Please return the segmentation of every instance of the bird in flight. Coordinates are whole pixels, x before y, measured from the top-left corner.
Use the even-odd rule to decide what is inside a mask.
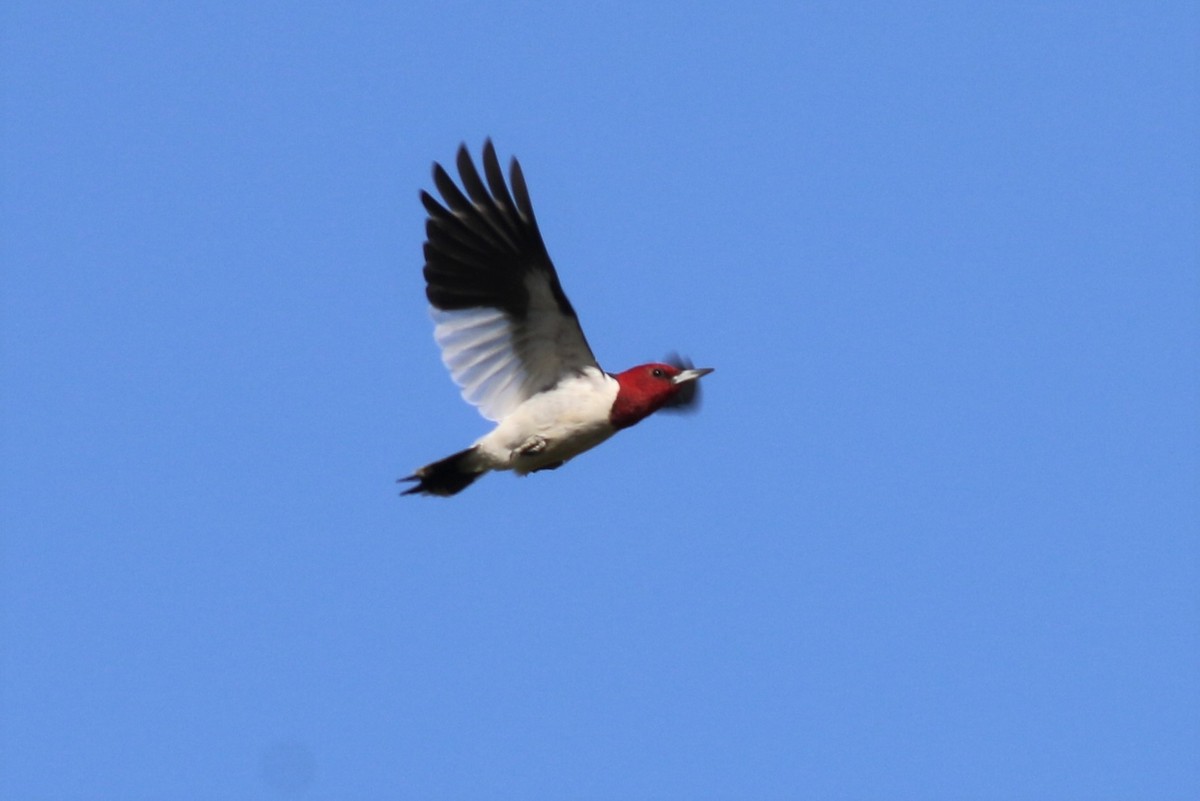
[[[434,163],[433,180],[443,202],[423,191],[420,198],[427,212],[424,277],[442,359],[465,399],[497,426],[467,449],[422,467],[401,481],[416,482],[402,493],[452,496],[489,471],[511,470],[520,475],[553,469],[661,409],[684,410],[697,406],[699,378],[713,371],[674,357],[611,374],[600,369],[543,243],[519,163],[513,158],[507,184],[491,140],[485,141],[482,178],[464,144],[456,156],[462,190],[440,164]]]

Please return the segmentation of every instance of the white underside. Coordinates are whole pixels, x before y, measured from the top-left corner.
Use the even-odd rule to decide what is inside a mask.
[[[616,432],[608,418],[619,389],[617,381],[599,369],[590,367],[580,373],[563,379],[554,389],[534,395],[519,405],[491,432],[476,442],[481,466],[494,470],[512,470],[523,474],[568,460],[604,441]]]

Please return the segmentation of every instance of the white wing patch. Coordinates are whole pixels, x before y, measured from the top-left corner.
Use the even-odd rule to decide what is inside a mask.
[[[443,361],[466,401],[477,407],[482,416],[493,421],[501,421],[526,399],[526,374],[514,348],[512,323],[502,311],[494,308],[479,307],[470,309],[450,311],[430,309],[435,325],[434,337],[441,350]]]
[[[534,273],[525,278],[529,304],[524,320],[517,322],[495,307],[479,307],[455,310],[430,309],[435,325],[434,337],[441,350],[443,361],[466,401],[474,405],[485,418],[498,422],[535,394],[554,386],[565,376],[579,373],[589,367],[599,369],[575,318],[563,314],[552,294],[545,275]]]

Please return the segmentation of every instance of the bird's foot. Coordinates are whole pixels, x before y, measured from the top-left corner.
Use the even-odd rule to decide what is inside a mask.
[[[514,452],[518,457],[526,457],[539,454],[547,448],[549,443],[545,438],[537,435],[533,435],[523,442]]]

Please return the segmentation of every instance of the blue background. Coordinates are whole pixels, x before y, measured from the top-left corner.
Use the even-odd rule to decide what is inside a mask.
[[[3,382],[0,796],[13,799],[524,798],[1200,798],[1200,9],[1193,3],[624,4],[502,3],[199,4],[6,2],[3,14]],[[653,418],[552,474],[488,477],[454,500],[397,497],[394,479],[466,445],[488,429],[446,377],[432,340],[420,273],[424,218],[416,194],[463,140],[477,153],[485,135],[522,160],[548,245],[602,365],[616,371],[677,349],[714,368],[699,416]]]

